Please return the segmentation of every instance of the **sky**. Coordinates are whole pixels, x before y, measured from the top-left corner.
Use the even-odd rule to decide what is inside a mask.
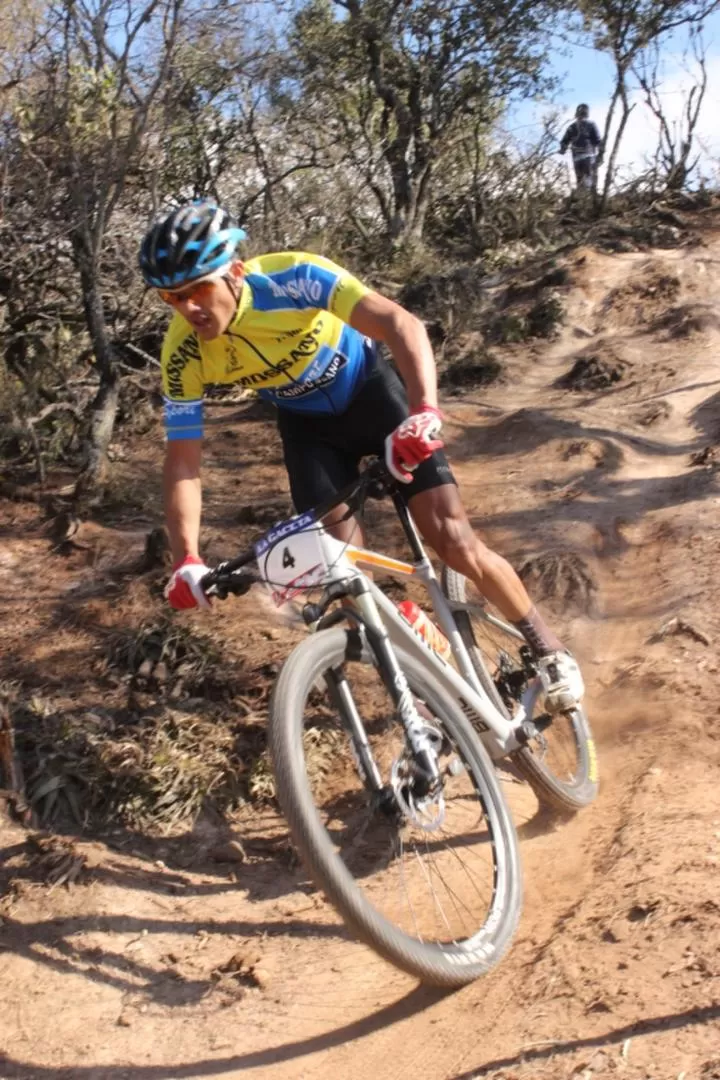
[[[577,47],[558,40],[551,66],[560,83],[551,101],[524,102],[514,108],[507,119],[506,128],[522,143],[540,135],[542,116],[558,111],[564,122],[571,122],[577,104],[582,101],[590,105],[591,115],[602,131],[614,84],[613,67],[610,58],[589,47]],[[720,11],[706,21],[704,35],[707,48],[708,86],[696,132],[697,152],[701,153],[700,171],[716,182],[720,176]],[[641,91],[635,91],[631,99],[637,102],[628,122],[618,161],[625,174],[640,172],[647,157],[652,155],[657,144],[657,122],[643,101]],[[674,122],[682,113],[685,99],[695,80],[686,68],[693,63],[692,58],[683,59],[684,37],[674,36],[664,42],[661,56],[663,71],[661,91],[668,118]]]

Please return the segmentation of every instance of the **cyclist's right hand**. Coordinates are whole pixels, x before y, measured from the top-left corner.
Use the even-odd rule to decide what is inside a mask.
[[[437,437],[442,427],[442,415],[437,407],[424,404],[413,410],[410,414],[385,440],[385,462],[388,470],[394,478],[406,484],[412,482],[414,469],[431,456],[434,451],[443,448],[443,442]]]
[[[188,609],[196,607],[207,608],[211,606],[200,585],[201,580],[210,570],[199,557],[189,555],[173,567],[173,573],[165,588],[165,595],[172,608],[179,610]]]

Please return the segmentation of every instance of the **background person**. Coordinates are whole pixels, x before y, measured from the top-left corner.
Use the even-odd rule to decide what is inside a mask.
[[[596,124],[589,119],[589,107],[585,104],[579,104],[576,110],[576,118],[568,127],[562,139],[559,152],[564,155],[571,147],[577,187],[593,190],[596,182],[597,170],[602,160],[602,140]]]

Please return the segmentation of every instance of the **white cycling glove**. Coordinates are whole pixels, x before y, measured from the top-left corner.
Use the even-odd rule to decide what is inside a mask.
[[[385,440],[385,457],[388,470],[398,480],[404,483],[411,483],[413,470],[445,444],[437,438],[442,426],[441,412],[435,406],[423,405],[411,413]]]
[[[186,556],[181,562],[175,565],[172,575],[165,589],[165,597],[173,608],[179,610],[197,607],[209,609],[211,605],[200,586],[201,580],[210,570],[199,557],[193,556]]]

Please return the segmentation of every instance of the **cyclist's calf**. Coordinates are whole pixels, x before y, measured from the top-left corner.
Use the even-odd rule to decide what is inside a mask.
[[[475,533],[468,519],[457,490],[453,485],[444,485],[417,495],[410,500],[411,513],[423,537],[447,566],[470,579],[476,587],[508,620],[516,622],[526,617],[532,605],[529,596],[515,571],[505,559],[486,546]]]

